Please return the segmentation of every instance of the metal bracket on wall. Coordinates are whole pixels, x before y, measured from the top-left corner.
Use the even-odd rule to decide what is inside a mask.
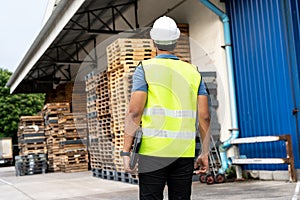
[[[282,140],[285,141],[286,158],[248,158],[234,157],[230,158],[231,162],[234,165],[251,164],[288,164],[288,169],[291,183],[292,182],[296,182],[297,180],[297,176],[295,168],[294,159],[292,148],[292,143],[291,136],[288,134],[284,135],[276,136],[262,136],[243,138],[238,138],[231,141],[231,144],[235,145],[242,144],[256,143],[267,142],[274,142]]]

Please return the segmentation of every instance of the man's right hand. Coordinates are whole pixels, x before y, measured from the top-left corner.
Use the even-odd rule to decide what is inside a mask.
[[[209,169],[209,167],[208,154],[201,154],[201,156],[200,154],[194,164],[194,169],[199,169],[195,171],[195,174],[200,174],[207,173],[207,172]]]

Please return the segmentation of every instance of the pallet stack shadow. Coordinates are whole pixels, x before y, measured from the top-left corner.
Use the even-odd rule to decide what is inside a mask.
[[[69,103],[48,103],[43,108],[45,123],[45,132],[47,139],[48,159],[49,171],[55,172],[60,171],[67,172],[88,171],[88,157],[86,145],[87,131],[87,127],[86,116],[81,114],[70,113],[70,107]]]
[[[45,173],[47,169],[47,163],[46,159],[47,149],[46,145],[44,125],[44,121],[42,116],[21,116],[18,129],[18,140],[20,152],[19,150],[19,156],[15,156],[15,161],[16,175],[25,175],[41,173]]]

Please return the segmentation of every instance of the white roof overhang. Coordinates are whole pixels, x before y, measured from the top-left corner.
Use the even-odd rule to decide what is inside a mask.
[[[21,61],[19,65],[5,86],[10,88],[10,93],[44,93],[53,89],[53,83],[55,83],[56,73],[64,74],[64,82],[72,81],[78,70],[78,64],[87,61],[79,57],[78,51],[87,52],[86,46],[91,43],[95,43],[95,39],[98,34],[115,34],[126,30],[138,28],[137,17],[137,0],[103,0],[99,1],[91,0],[61,0],[58,4],[33,43]],[[129,9],[136,13],[131,13],[128,19],[122,14]]]
[[[24,57],[16,70],[8,81],[7,86],[10,87],[10,92],[13,93],[21,82],[43,54],[44,54],[47,49],[55,39],[70,20],[76,12],[81,6],[85,0],[75,0],[77,1],[62,0],[57,6],[53,13],[47,22],[44,26],[28,51]]]

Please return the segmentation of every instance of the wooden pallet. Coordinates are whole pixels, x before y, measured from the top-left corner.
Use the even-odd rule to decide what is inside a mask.
[[[43,107],[43,111],[47,114],[49,115],[52,114],[66,113],[70,113],[70,104],[66,102],[61,102],[63,103],[48,103]]]
[[[62,164],[61,166],[61,170],[64,172],[70,172],[87,171],[88,169],[88,157],[87,150],[84,148],[80,148],[76,149],[72,149],[65,151],[61,157]]]
[[[59,113],[58,120],[58,124],[68,124],[83,123],[83,124],[86,123],[86,116],[85,114],[71,113],[61,113],[60,115]]]
[[[120,68],[126,72],[127,72],[131,70],[136,68],[139,64],[141,60],[130,60],[118,59],[114,59],[116,60],[112,60],[114,61],[108,64],[109,73],[110,72],[116,70],[118,70]],[[142,60],[144,60],[143,58]]]
[[[15,159],[15,164],[16,174],[17,176],[28,175],[36,174],[41,173],[46,173],[47,167],[46,154],[40,154],[36,153],[38,154],[33,154],[20,156],[16,156]]]
[[[109,56],[108,57],[108,62],[109,64],[113,62],[120,61],[118,60],[128,62],[129,60],[129,64],[131,62],[143,60],[155,57],[156,53],[157,52],[142,52],[134,51],[132,52],[115,52]]]
[[[21,116],[20,119],[19,123],[19,127],[23,127],[34,126],[43,127],[44,125],[44,121],[43,116]]]
[[[47,147],[45,146],[43,147],[38,147],[30,148],[22,147],[19,153],[19,155],[26,156],[26,155],[35,154],[41,154],[39,153],[47,154]]]
[[[131,67],[134,68],[138,65],[139,61],[152,58],[155,56],[155,49],[152,40],[146,39],[117,39],[117,40],[107,47],[107,56],[108,70],[109,72],[115,70],[120,67],[122,67],[126,69]]]
[[[31,126],[19,126],[18,129],[18,133],[21,134],[32,134],[39,133],[43,133],[45,132],[45,128],[44,126],[40,126],[32,125],[34,126],[29,125]]]
[[[69,165],[74,164],[87,163],[88,159],[88,155],[86,154],[84,155],[78,155],[78,158],[77,155],[71,156],[64,155],[62,156],[62,160],[63,164],[65,164]]]
[[[83,163],[85,164],[81,164],[71,165],[72,166],[65,165],[61,167],[61,171],[66,173],[70,173],[79,172],[88,171],[88,163]]]
[[[56,172],[61,171],[61,155],[59,154],[53,154],[49,155],[48,153],[48,170],[52,172]]]

